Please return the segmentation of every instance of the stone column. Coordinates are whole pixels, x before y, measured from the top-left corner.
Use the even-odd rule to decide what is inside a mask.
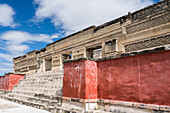
[[[42,67],[42,71],[45,72],[46,71],[45,68],[45,59],[43,59]]]
[[[84,58],[87,58],[86,47],[84,47]]]
[[[103,42],[102,45],[102,58],[106,57],[105,54],[105,42]]]
[[[122,36],[126,36],[127,34],[126,29],[124,25],[122,25]]]
[[[62,54],[60,54],[60,69],[63,69],[63,61]]]

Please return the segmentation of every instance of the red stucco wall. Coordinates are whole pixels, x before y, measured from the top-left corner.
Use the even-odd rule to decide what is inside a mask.
[[[4,82],[5,76],[0,76],[0,90],[3,90],[4,88]]]
[[[15,85],[19,84],[19,80],[24,79],[24,75],[14,74],[10,74],[9,85],[8,90],[13,90],[14,85]]]
[[[170,106],[170,51],[162,51],[164,52],[151,53],[140,55],[115,59],[105,60],[96,62],[87,60],[82,61],[78,61],[64,64],[64,71],[63,92],[63,96],[66,97],[85,99],[103,99],[123,101],[133,102],[137,102],[149,104],[166,105]]]
[[[64,64],[64,71],[63,88],[63,96],[66,97],[76,98],[85,99],[96,99],[97,97],[97,63],[92,61],[87,61],[83,60],[85,61],[80,61],[69,63]]]
[[[10,75],[8,74],[5,75],[4,84],[4,90],[8,90],[9,88],[9,83]]]
[[[140,102],[150,104],[166,105],[170,105],[170,65],[170,51],[165,51],[163,52],[153,53],[141,55],[130,57],[116,59],[98,62],[98,98],[101,99],[106,99],[124,101],[136,102]]]
[[[65,97],[80,98],[85,98],[85,61],[77,61],[79,62],[75,62],[64,64],[64,71],[63,86],[63,96]]]
[[[86,84],[85,87],[85,99],[97,99],[97,63],[93,61],[86,60],[85,62],[86,66],[86,70],[85,73],[86,71],[85,76],[86,74],[85,79]]]
[[[20,79],[24,79],[24,75],[16,74],[6,74],[4,77],[4,83],[0,83],[0,85],[1,85],[5,86],[2,88],[5,90],[13,90],[14,85],[17,85],[18,84]]]

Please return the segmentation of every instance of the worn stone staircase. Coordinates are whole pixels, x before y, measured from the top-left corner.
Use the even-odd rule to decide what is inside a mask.
[[[12,101],[17,102],[21,104],[27,105],[38,108],[47,110],[55,113],[58,111],[53,111],[58,109],[55,109],[61,107],[62,101],[62,95],[63,77],[63,70],[56,70],[54,71],[50,71],[26,75],[25,79],[19,81],[21,82],[16,86],[15,86],[13,91],[5,96],[5,98]]]

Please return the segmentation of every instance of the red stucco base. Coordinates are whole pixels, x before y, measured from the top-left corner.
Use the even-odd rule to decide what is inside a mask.
[[[5,76],[0,76],[0,90],[4,90],[4,82]]]
[[[123,101],[138,102],[150,104],[165,105],[170,105],[170,65],[170,51],[165,51],[163,52],[153,53],[141,55],[130,57],[116,59],[112,60],[102,61],[98,62],[98,98],[103,99],[118,100]]]
[[[92,61],[88,61],[83,60],[85,61],[80,61],[76,62],[68,63],[64,65],[64,72],[63,89],[63,96],[66,97],[78,98],[85,99],[96,99],[97,97],[97,63]]]
[[[20,79],[24,79],[24,75],[16,74],[7,74],[4,76],[0,77],[0,89],[3,90],[13,90],[14,85],[17,85],[18,84]]]
[[[170,106],[170,68],[169,63],[170,65],[170,51],[164,51],[162,52],[152,53],[134,56],[115,59],[105,60],[97,62],[87,60],[68,63],[64,64],[64,71],[63,92],[63,96],[65,97],[85,99],[102,99],[113,100],[133,102],[137,102],[149,104],[165,105]]]

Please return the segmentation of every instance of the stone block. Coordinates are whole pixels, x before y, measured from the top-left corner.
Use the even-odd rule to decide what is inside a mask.
[[[147,107],[147,105],[143,103],[133,103],[133,107],[146,109]]]
[[[158,110],[159,110],[159,105],[147,104],[146,107],[147,109]]]
[[[161,106],[158,108],[162,111],[166,111],[170,112],[170,106]]]

